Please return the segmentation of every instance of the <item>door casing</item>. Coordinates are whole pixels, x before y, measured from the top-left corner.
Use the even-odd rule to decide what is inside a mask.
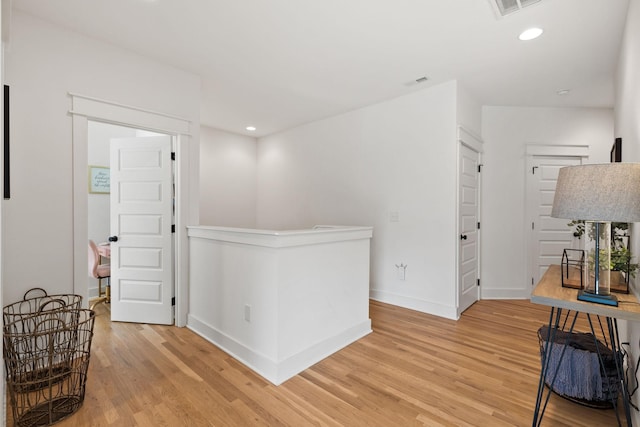
[[[533,260],[538,244],[535,240],[535,233],[532,232],[532,225],[535,221],[535,213],[532,204],[531,184],[530,180],[532,172],[530,169],[535,162],[533,161],[535,157],[544,157],[548,158],[559,157],[567,157],[582,158],[584,164],[585,159],[589,157],[589,146],[583,145],[554,145],[530,144],[526,146],[525,173],[526,173],[525,186],[525,216],[524,221],[525,233],[527,237],[527,243],[525,253],[526,276],[523,278],[524,288],[525,289],[523,297],[528,297],[532,288],[532,277],[535,283],[534,263]]]
[[[460,144],[459,165],[459,196],[458,205],[460,238],[458,242],[459,251],[458,280],[458,309],[461,313],[479,300],[480,295],[479,288],[479,253],[480,231],[479,224],[480,166],[480,154],[465,144]]]
[[[73,288],[75,293],[83,297],[84,305],[88,304],[87,274],[88,208],[87,181],[88,121],[90,120],[137,128],[170,135],[174,137],[176,142],[175,183],[176,188],[175,211],[175,225],[176,223],[174,265],[176,302],[175,313],[175,326],[186,326],[188,303],[188,264],[187,260],[188,244],[186,229],[190,217],[189,182],[189,167],[190,161],[189,150],[191,122],[186,119],[83,95],[70,93],[72,104],[70,112],[72,119],[73,157],[73,257],[74,261],[73,272]]]
[[[478,153],[478,160],[481,165],[483,149],[483,141],[472,133],[459,125],[458,130],[457,162],[456,171],[457,192],[456,203],[456,247],[458,250],[456,252],[456,307],[457,317],[460,317],[463,309],[460,304],[462,282],[461,271],[461,265],[460,246],[459,239],[461,234],[460,223],[460,188],[460,164],[461,148],[463,145]],[[480,230],[478,230],[477,237],[477,277],[480,278],[481,274],[481,237]],[[477,202],[478,208],[478,221],[481,222],[480,216],[481,208],[481,174],[478,178],[478,198]],[[481,299],[481,289],[479,286],[478,293],[478,299]]]

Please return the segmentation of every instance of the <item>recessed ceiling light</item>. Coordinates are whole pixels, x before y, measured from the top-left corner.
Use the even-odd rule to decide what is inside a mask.
[[[521,33],[518,38],[523,41],[533,40],[534,39],[540,36],[543,32],[543,30],[539,28],[534,27],[526,30]]]
[[[556,91],[557,95],[562,96],[568,95],[570,93],[570,89],[563,89],[563,90]]]
[[[256,127],[252,126],[248,126],[245,129],[248,131],[252,131],[250,132],[256,131]]]

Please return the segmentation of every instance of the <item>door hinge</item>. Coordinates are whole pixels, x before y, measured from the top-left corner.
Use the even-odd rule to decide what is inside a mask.
[[[479,288],[480,284],[480,280],[478,277],[477,281],[477,285]]]
[[[171,160],[175,161],[176,159],[176,154],[175,152],[171,152]]]
[[[480,223],[481,222],[477,222],[477,229],[479,230],[481,228]]]
[[[172,224],[171,227],[171,232],[174,233],[175,233],[175,224]]]
[[[534,279],[532,276],[531,280],[531,284],[533,287],[534,283]]]
[[[478,173],[481,173],[481,170],[483,166],[483,164],[478,164]]]
[[[532,224],[531,229],[534,230],[535,228],[535,224],[533,221]]]
[[[174,306],[176,305],[176,301],[175,297],[172,297],[171,301],[171,305]]]

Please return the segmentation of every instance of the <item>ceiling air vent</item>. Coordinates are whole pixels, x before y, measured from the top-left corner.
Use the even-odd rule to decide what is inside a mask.
[[[519,11],[524,8],[536,3],[542,0],[489,0],[496,11],[499,17],[503,17]]]

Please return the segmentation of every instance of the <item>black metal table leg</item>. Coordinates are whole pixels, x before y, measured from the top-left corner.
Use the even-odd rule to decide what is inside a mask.
[[[544,389],[544,380],[549,364],[549,358],[551,350],[551,333],[555,311],[556,311],[555,307],[552,307],[550,312],[549,323],[548,336],[543,349],[543,358],[537,393],[536,403],[535,406],[532,427],[537,427],[541,421],[543,413],[540,413],[541,406]],[[557,328],[559,321],[559,315],[557,314],[555,323]],[[557,330],[554,327],[553,331]]]
[[[624,372],[623,362],[620,358],[621,351],[620,350],[620,344],[618,332],[617,321],[615,318],[606,317],[607,325],[609,331],[611,346],[614,356],[616,367],[617,380],[621,390],[625,415],[627,426],[631,427],[632,423],[629,396],[626,379]],[[621,425],[618,415],[617,406],[616,409],[616,415],[618,418],[619,425]]]
[[[562,316],[562,309],[552,307],[550,315],[549,326],[543,352],[543,360],[539,382],[533,421],[532,426],[535,427],[540,426],[545,411],[563,358],[568,344],[570,335],[576,323],[578,313],[575,313],[569,329],[569,333],[560,354],[558,365],[554,371],[544,403],[542,404],[546,379],[549,372],[549,361],[556,333],[561,328],[559,327]],[[571,311],[567,311],[567,320],[570,315]]]
[[[570,337],[573,331],[579,312],[574,313],[563,348],[560,353],[555,372],[550,372],[549,365],[550,358],[557,331],[563,330],[570,315],[571,311],[567,311],[565,322],[561,327],[560,322],[562,315],[562,309],[552,307],[549,320],[549,327],[543,351],[543,357],[532,426],[537,427],[541,425],[542,419],[551,395],[566,349],[570,342]],[[620,358],[620,344],[616,318],[606,317],[607,332],[601,329],[603,334],[608,335],[609,342],[614,358],[616,366],[616,379],[621,391],[626,422],[627,426],[632,427],[631,412],[627,386],[624,371],[623,362]],[[599,363],[604,372],[605,363],[598,345],[598,341],[591,318],[587,313],[587,317],[595,342]],[[611,400],[617,418],[618,426],[622,426],[617,402],[618,393]],[[544,398],[545,379],[552,375],[551,381],[548,386],[547,394]]]

